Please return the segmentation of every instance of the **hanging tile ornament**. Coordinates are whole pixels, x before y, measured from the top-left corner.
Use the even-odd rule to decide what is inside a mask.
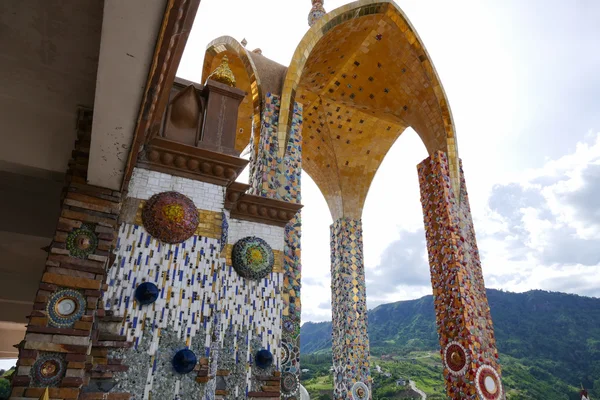
[[[255,362],[258,367],[262,369],[266,369],[270,367],[273,363],[273,355],[269,350],[265,349],[261,349],[256,353],[255,358]]]
[[[86,300],[80,292],[70,289],[65,289],[54,292],[50,297],[46,307],[50,325],[55,327],[64,328],[71,327],[75,322],[79,320],[84,313],[86,308]]]
[[[469,363],[467,354],[465,349],[460,343],[455,341],[450,341],[446,346],[443,353],[444,357],[444,363],[450,374],[457,376],[464,375],[466,370]]]
[[[352,397],[355,400],[368,400],[369,396],[369,390],[367,386],[367,385],[362,382],[359,381],[354,384],[351,389]]]
[[[40,356],[35,362],[31,370],[32,379],[35,386],[49,387],[57,386],[58,384],[65,374],[66,368],[66,362],[63,356],[55,353],[47,353]]]
[[[298,389],[299,385],[298,377],[295,374],[287,372],[287,373],[282,374],[281,381],[282,397],[289,398],[295,394]]]
[[[222,216],[222,224],[221,229],[222,227],[221,234],[221,242],[220,252],[222,253],[227,243],[228,239],[228,232],[229,226],[226,214],[223,211]]]
[[[199,215],[197,209],[192,200],[180,193],[171,191],[173,192],[163,192],[152,196],[145,204],[142,213],[142,218],[143,224],[149,234],[165,243],[180,243],[191,237],[195,232],[199,224]]]
[[[93,227],[86,225],[82,225],[81,227],[70,232],[67,237],[66,244],[67,249],[72,257],[85,258],[96,250],[98,244],[98,240]]]
[[[157,299],[159,295],[159,290],[155,284],[150,282],[144,282],[138,286],[135,291],[135,298],[137,302],[141,305],[146,305],[154,303]]]
[[[197,358],[194,352],[187,348],[178,351],[173,358],[172,363],[174,368],[177,373],[182,374],[186,374],[194,370],[197,363]]]
[[[500,377],[496,370],[490,366],[486,365],[481,365],[477,371],[475,381],[478,394],[482,400],[496,400],[502,398],[503,390],[500,381]]]
[[[234,244],[232,251],[232,262],[233,266],[240,276],[254,280],[258,280],[269,274],[272,270],[274,263],[274,254],[270,246],[263,239],[252,236],[241,239]]]

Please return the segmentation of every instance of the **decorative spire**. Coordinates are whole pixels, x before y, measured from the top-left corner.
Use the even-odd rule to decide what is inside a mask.
[[[45,390],[39,399],[40,400],[50,400],[49,391],[48,387],[47,386]]]
[[[326,14],[326,12],[323,6],[324,2],[324,0],[311,0],[312,2],[312,8],[309,14],[308,19],[308,23],[311,27],[321,18]]]
[[[224,56],[222,60],[220,65],[210,74],[208,78],[227,85],[231,87],[236,87],[236,82],[235,77],[231,69],[230,69],[227,56]]]
[[[241,42],[242,46],[245,47],[246,47],[247,43],[248,43],[246,39],[244,37],[243,40]]]

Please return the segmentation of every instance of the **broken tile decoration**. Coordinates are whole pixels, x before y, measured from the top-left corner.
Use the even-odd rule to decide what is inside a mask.
[[[279,115],[280,97],[267,92],[265,99],[261,123],[261,130],[258,144],[251,143],[250,183],[253,194],[296,203],[301,202],[302,138],[303,109],[301,104],[295,102],[291,126],[285,154],[283,159],[277,156],[278,144],[277,131]],[[284,281],[288,283],[283,287],[283,335],[281,345],[281,350],[285,355],[285,362],[282,362],[282,373],[292,373],[298,380],[300,372],[299,343],[301,312],[301,301],[300,297],[301,283],[301,249],[300,245],[301,231],[301,213],[300,212],[285,226],[284,264]],[[293,392],[284,392],[288,396],[298,397],[299,393],[297,389]],[[284,386],[282,377],[282,391]]]
[[[96,249],[98,244],[98,240],[97,236],[94,232],[95,226],[84,224],[81,227],[70,232],[67,237],[66,243],[66,247],[72,257],[87,258],[88,255],[93,254]]]
[[[369,390],[367,386],[362,382],[356,382],[352,387],[351,394],[352,392],[352,398],[355,400],[368,400],[369,398]]]
[[[154,237],[166,243],[179,243],[187,239],[193,235],[200,222],[198,212],[193,201],[181,193],[172,191],[168,192],[164,192],[153,195],[145,204],[142,213],[142,218],[145,229]]]
[[[357,382],[362,382],[368,389],[370,384],[369,355],[369,341],[367,331],[367,318],[366,295],[363,255],[362,224],[360,220],[344,219],[338,219],[331,225],[331,279],[332,301],[332,348],[334,375],[334,398],[339,399],[351,398],[352,389]]]
[[[453,399],[477,399],[479,391],[477,372],[483,366],[496,372],[496,395],[501,397],[483,397],[484,399],[493,398],[502,398],[500,373],[493,329],[473,226],[462,166],[460,166],[460,192],[457,196],[452,188],[448,158],[444,152],[436,152],[418,165],[419,180],[434,298],[434,303],[448,396]]]
[[[42,353],[31,368],[31,378],[35,386],[42,387],[52,387],[57,386],[65,375],[67,367],[64,355],[57,353]]]
[[[494,400],[502,398],[503,394],[502,386],[500,383],[500,378],[497,372],[491,367],[487,365],[482,365],[478,370],[476,376],[476,385],[478,394],[482,400]]]
[[[221,231],[216,231],[209,237],[195,234],[180,243],[168,244],[152,236],[143,226],[132,223],[121,223],[115,253],[117,258],[108,273],[108,289],[104,296],[105,307],[116,315],[125,317],[118,333],[134,344],[131,349],[123,350],[124,359],[135,359],[133,355],[141,351],[150,355],[135,366],[136,374],[144,377],[144,393],[135,395],[140,399],[147,399],[150,392],[170,398],[176,394],[186,399],[181,388],[189,375],[179,376],[172,368],[172,359],[177,351],[188,347],[197,355],[201,369],[196,379],[205,398],[215,398],[216,380],[210,377],[215,370],[228,370],[226,382],[230,399],[241,399],[254,389],[254,354],[246,343],[256,340],[260,347],[272,352],[274,370],[280,370],[283,272],[268,272],[256,281],[241,277],[227,260],[227,255],[220,252],[223,247],[222,238],[226,238],[229,247],[252,232],[258,235],[257,242],[265,248],[282,252],[284,245],[284,229],[252,222],[231,219],[226,211],[221,210],[222,215],[228,222],[228,234],[223,236]],[[158,288],[159,294],[155,303],[143,306],[135,300],[135,291],[142,283],[152,283]],[[157,384],[165,371],[172,375],[173,385]],[[207,362],[206,375],[201,375],[204,358]],[[202,204],[195,204],[202,216],[208,212],[202,209]],[[160,356],[164,366],[157,368],[156,361]],[[167,336],[173,339],[165,342]]]
[[[83,295],[79,291],[71,289],[63,289],[55,292],[49,298],[46,308],[49,325],[60,328],[65,328],[72,327],[74,323],[78,321],[85,312],[86,308],[86,301]]]
[[[239,275],[247,279],[258,280],[268,275],[273,270],[274,260],[274,254],[270,246],[262,239],[254,236],[250,236],[238,240],[234,245],[232,251],[232,263],[234,268]]]

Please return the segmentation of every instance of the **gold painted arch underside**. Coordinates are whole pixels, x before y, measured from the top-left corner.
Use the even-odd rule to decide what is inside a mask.
[[[231,37],[227,36],[223,36],[212,41],[207,47],[204,61],[202,77],[204,83],[208,77],[220,64],[224,56],[227,56],[229,66],[236,80],[236,87],[243,90],[247,93],[239,107],[236,140],[235,147],[237,151],[243,151],[249,143],[251,134],[258,135],[260,131],[260,119],[263,93],[262,92],[261,82],[253,62],[247,51],[238,41]]]
[[[341,217],[360,218],[365,199],[372,180],[385,155],[398,137],[409,126],[419,134],[430,154],[439,150],[448,153],[454,190],[458,188],[458,157],[452,118],[444,92],[428,55],[410,23],[394,3],[386,1],[375,2],[359,1],[342,7],[326,15],[311,28],[298,47],[288,71],[284,85],[278,135],[281,155],[291,120],[294,101],[303,104],[303,167],[323,192],[335,220]]]

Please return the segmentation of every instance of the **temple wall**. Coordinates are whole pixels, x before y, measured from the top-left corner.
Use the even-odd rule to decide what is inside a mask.
[[[125,336],[134,346],[117,352],[129,367],[129,371],[118,379],[118,390],[131,393],[133,398],[147,398],[151,392],[154,398],[194,398],[220,396],[228,398],[246,398],[248,393],[262,391],[264,382],[260,377],[269,377],[282,368],[280,355],[283,275],[284,228],[230,218],[224,207],[224,187],[136,168],[129,189],[128,208],[121,216],[115,261],[109,272],[109,287],[104,297],[107,310],[125,318],[115,333]],[[199,212],[200,223],[195,234],[181,243],[165,244],[150,236],[142,224],[141,211],[145,200],[158,193],[176,190],[192,199]],[[246,236],[256,236],[266,241],[275,253],[275,268],[266,278],[255,281],[241,277],[232,267],[232,246]],[[199,358],[199,370],[185,375],[175,373],[171,365],[171,360],[176,351],[188,346]],[[153,283],[161,290],[158,299],[152,305],[140,306],[134,302],[135,289],[143,281]],[[273,352],[274,366],[264,370],[255,366],[254,354],[263,348]]]
[[[453,399],[479,399],[490,400],[504,398],[492,322],[488,304],[462,166],[460,172],[460,193],[457,197],[452,188],[448,160],[445,153],[438,151],[418,165],[419,179],[434,299],[435,310],[448,396]]]

